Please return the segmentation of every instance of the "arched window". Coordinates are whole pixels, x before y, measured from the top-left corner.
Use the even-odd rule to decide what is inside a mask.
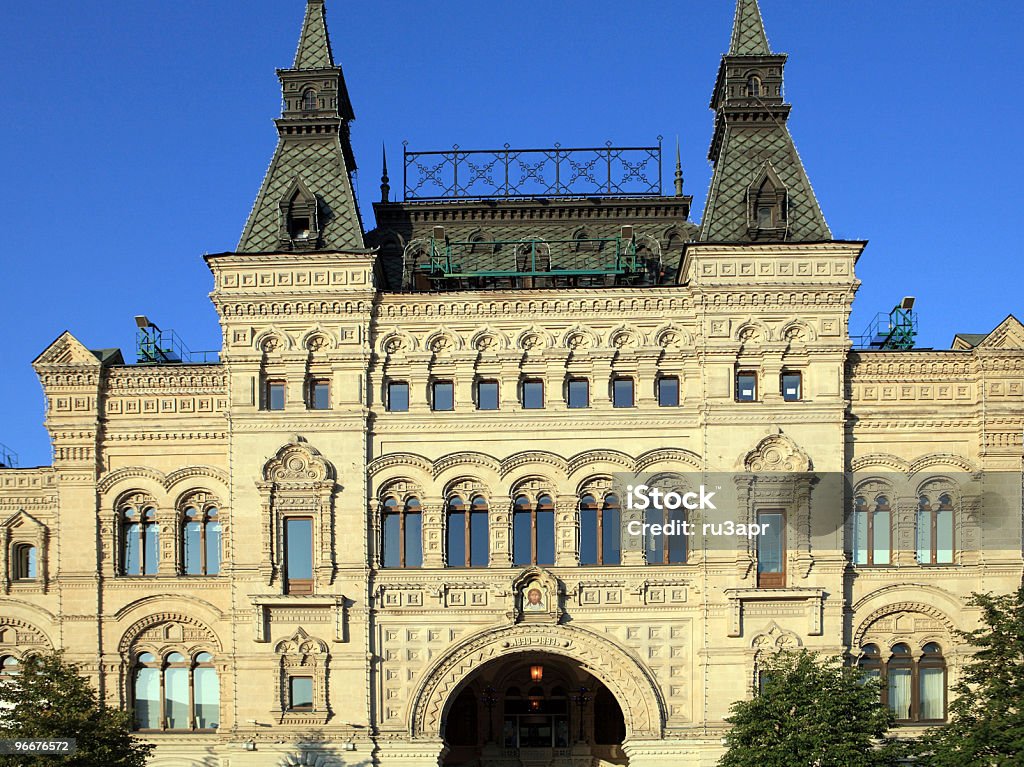
[[[36,580],[38,572],[37,551],[35,546],[28,544],[16,544],[13,548],[13,564],[12,579],[17,581]]]
[[[909,646],[904,643],[898,643],[892,647],[891,654],[887,667],[888,705],[893,710],[897,721],[912,721],[913,661]]]
[[[486,567],[489,562],[488,549],[489,537],[487,501],[479,496],[475,497],[468,508],[461,497],[455,496],[448,501],[447,518],[447,557],[446,562],[448,567]]]
[[[876,679],[880,681],[882,674],[882,666],[878,644],[867,644],[861,648],[861,657],[858,663],[859,668],[862,670],[862,680]]]
[[[203,511],[196,507],[188,507],[184,513],[183,544],[184,575],[219,575],[221,556],[221,527],[217,508],[211,507]]]
[[[687,535],[683,534],[682,524],[686,521],[686,512],[684,508],[669,509],[666,504],[662,504],[663,508],[658,508],[652,503],[645,513],[645,522],[658,528],[648,527],[645,536],[645,548],[647,564],[685,564],[687,559]],[[664,534],[666,529],[677,534]],[[650,532],[655,529],[662,531],[657,534]]]
[[[308,89],[303,93],[302,102],[302,107],[303,111],[316,111],[318,108],[318,103],[316,91],[312,89]]]
[[[937,643],[929,642],[923,648],[923,653],[918,663],[918,715],[920,721],[943,721],[946,717],[946,666],[941,648]]]
[[[921,564],[952,564],[954,560],[954,510],[952,498],[948,493],[942,493],[934,503],[928,495],[920,495],[917,517],[917,561]]]
[[[555,552],[554,537],[554,502],[548,494],[540,494],[535,505],[525,496],[519,496],[515,499],[513,511],[513,561],[515,566],[534,565],[553,565]]]
[[[15,676],[20,673],[20,662],[16,657],[9,655],[0,658],[0,678],[4,677]]]
[[[209,652],[200,652],[191,660],[182,652],[172,651],[162,661],[152,652],[144,652],[136,656],[133,699],[136,727],[141,730],[216,730],[219,726],[219,683],[213,657]]]
[[[924,645],[920,657],[914,657],[908,644],[901,641],[892,647],[890,656],[884,664],[881,660],[877,645],[869,644],[862,648],[863,655],[859,664],[867,676],[883,679],[882,702],[891,708],[898,722],[905,723],[934,722],[946,721],[947,715],[947,677],[946,666],[941,647],[932,641]]]
[[[762,83],[760,78],[756,75],[750,75],[747,80],[747,96],[753,98],[762,96]]]
[[[878,496],[871,505],[864,496],[858,496],[855,500],[854,521],[854,563],[858,565],[888,565],[891,561],[892,533],[891,524],[891,510],[887,496]]]
[[[392,497],[387,499],[384,504],[383,525],[384,532],[382,561],[385,568],[409,568],[422,566],[422,519],[420,502],[414,497],[409,498],[400,509],[398,500]]]
[[[592,495],[587,494],[580,500],[580,565],[616,565],[621,563],[621,515],[618,497],[613,494],[607,495],[600,506]]]
[[[151,507],[140,508],[126,507],[121,511],[122,527],[122,575],[153,575],[157,573],[159,557],[159,525],[156,518],[156,510]]]

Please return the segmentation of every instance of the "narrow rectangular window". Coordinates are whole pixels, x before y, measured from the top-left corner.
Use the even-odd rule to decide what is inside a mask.
[[[679,378],[674,376],[666,376],[658,379],[658,398],[660,407],[675,407],[679,405],[679,397],[680,391],[679,382]]]
[[[773,228],[773,221],[772,208],[767,206],[760,206],[757,210],[758,228],[763,229]]]
[[[284,382],[278,381],[268,381],[266,387],[266,409],[273,411],[285,410],[285,402],[286,386]]]
[[[489,520],[486,505],[475,503],[470,515],[470,567],[487,567],[489,563]]]
[[[388,384],[387,399],[387,410],[390,412],[407,412],[409,409],[409,385],[405,382],[391,382]]]
[[[326,410],[330,409],[330,389],[328,380],[316,379],[312,379],[309,385],[309,409],[314,410]]]
[[[757,585],[761,588],[781,588],[785,586],[785,516],[782,511],[758,511],[757,522],[761,527],[760,533],[757,539]]]
[[[310,676],[293,676],[289,678],[289,709],[300,711],[313,709],[313,678]]]
[[[432,385],[432,410],[437,411],[454,411],[454,383],[451,381],[435,381]]]
[[[466,545],[468,537],[466,527],[468,514],[463,506],[463,510],[449,512],[447,518],[447,567],[466,567],[467,557]]]
[[[537,536],[536,565],[554,565],[555,556],[554,523],[554,510],[537,509],[536,514],[536,532]]]
[[[524,409],[542,409],[544,406],[544,385],[541,380],[533,379],[528,379],[523,382],[522,387],[522,405]]]
[[[313,520],[309,518],[287,518],[285,522],[286,592],[290,594],[311,594],[313,590],[313,568],[312,559],[313,537]]]
[[[617,408],[630,408],[634,407],[634,382],[632,378],[622,377],[613,380],[613,406]]]
[[[499,385],[497,381],[489,381],[480,381],[477,386],[477,406],[478,410],[499,410]]]
[[[789,402],[794,402],[802,400],[802,374],[799,372],[782,372],[781,379],[781,391],[784,401]]]
[[[757,400],[757,374],[749,371],[741,371],[736,374],[736,378],[735,397],[737,401],[744,402],[753,402]]]
[[[513,564],[518,567],[532,564],[533,541],[533,521],[530,509],[516,510],[513,515]]]
[[[574,378],[569,380],[567,386],[567,404],[569,408],[574,409],[589,408],[589,380],[585,379]]]

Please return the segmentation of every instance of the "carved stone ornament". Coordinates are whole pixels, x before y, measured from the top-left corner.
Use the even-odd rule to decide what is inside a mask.
[[[762,439],[755,449],[748,453],[745,457],[743,463],[745,470],[751,472],[806,472],[811,470],[811,462],[807,454],[787,437],[781,434],[775,434]]]
[[[512,615],[515,622],[539,623],[558,623],[562,617],[562,590],[558,581],[549,571],[538,567],[529,567],[513,581],[513,590],[514,606]]]
[[[484,334],[477,339],[475,346],[478,351],[485,352],[495,350],[498,346],[498,341],[496,337],[490,334]]]
[[[614,348],[619,349],[633,348],[639,345],[638,339],[632,331],[625,330],[621,330],[614,333],[611,339],[611,344]]]
[[[383,348],[386,353],[390,355],[399,353],[406,349],[406,341],[400,336],[393,336],[384,341]]]
[[[272,353],[278,350],[281,345],[281,339],[275,335],[269,335],[261,343],[261,351],[268,353]]]
[[[539,335],[532,333],[527,333],[521,338],[520,342],[521,348],[527,351],[534,351],[543,347],[543,342]]]
[[[439,334],[431,339],[428,344],[430,351],[436,354],[439,354],[451,351],[454,345],[452,338],[446,334]]]

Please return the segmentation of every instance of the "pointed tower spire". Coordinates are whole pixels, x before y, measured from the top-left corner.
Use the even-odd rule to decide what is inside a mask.
[[[382,164],[381,189],[381,203],[389,203],[390,186],[387,163],[386,146],[382,143]]]
[[[237,248],[238,252],[271,252],[363,249],[364,245],[362,226],[351,176],[356,167],[349,136],[349,125],[354,116],[341,68],[334,63],[325,16],[324,0],[308,0],[293,69],[277,70],[282,90],[283,113],[276,123],[279,136],[278,145]]]
[[[335,65],[326,23],[324,0],[308,0],[304,22],[292,70],[331,68]]]
[[[710,107],[716,112],[715,131],[708,157],[715,167],[703,218],[700,240],[717,242],[824,241],[832,237],[789,131],[787,123],[791,108],[783,99],[783,74],[787,56],[770,52],[757,0],[738,0],[729,54],[723,55]]]
[[[676,159],[674,185],[675,187],[675,197],[683,197],[683,189],[684,181],[681,161],[680,144],[677,136],[676,147]]]
[[[757,0],[739,0],[737,4],[729,55],[772,55]]]

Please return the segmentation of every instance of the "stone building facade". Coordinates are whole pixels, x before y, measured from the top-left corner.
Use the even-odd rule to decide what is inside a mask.
[[[6,674],[28,653],[59,647],[84,666],[109,703],[134,711],[142,737],[157,743],[154,767],[293,765],[704,765],[716,764],[730,703],[756,693],[758,658],[786,647],[840,654],[882,676],[907,734],[945,718],[946,695],[967,653],[953,633],[978,624],[966,601],[972,591],[1010,592],[1021,583],[1020,473],[1024,422],[1024,327],[1012,316],[986,336],[958,336],[950,350],[852,349],[847,320],[858,285],[854,267],[866,244],[833,239],[789,133],[782,91],[785,56],[770,51],[756,0],[740,0],[714,91],[713,182],[702,222],[695,225],[679,171],[674,195],[448,195],[393,201],[386,171],[373,230],[361,222],[352,186],[351,103],[330,46],[323,0],[308,0],[295,63],[279,73],[284,100],[278,147],[236,252],[207,256],[224,338],[219,363],[125,364],[119,351],[92,351],[66,332],[33,362],[45,391],[54,458],[51,468],[0,469],[0,656]],[[737,538],[727,547],[629,535],[626,523],[650,519],[627,508],[621,478],[715,478],[742,523],[783,519],[784,539]],[[1015,513],[994,524],[986,504],[992,476],[1016,477]],[[823,476],[851,477],[839,496],[821,495]]]

